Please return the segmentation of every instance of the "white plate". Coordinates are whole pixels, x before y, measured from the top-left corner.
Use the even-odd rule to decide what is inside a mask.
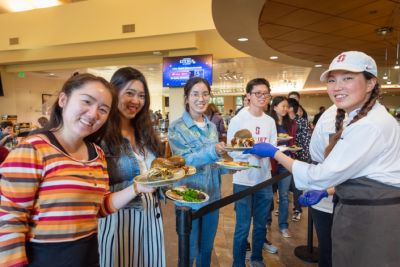
[[[187,166],[189,167],[188,174],[187,172],[186,176],[194,175],[196,172],[197,171],[195,167],[193,166]]]
[[[300,147],[293,148],[283,145],[281,146],[276,147],[282,152],[288,151],[295,152],[302,150],[302,148]]]
[[[234,170],[245,170],[251,168],[260,168],[259,166],[251,165],[247,166],[235,165],[227,164],[227,162],[223,161],[219,161],[215,163],[227,169]],[[232,162],[234,161],[229,161]]]
[[[142,184],[148,186],[156,187],[171,184],[185,177],[185,171],[182,169],[177,169],[173,171],[174,174],[172,178],[168,179],[156,180],[148,180],[147,177],[147,172],[144,173],[135,177],[134,179],[137,183]]]
[[[294,138],[292,136],[284,137],[279,137],[278,135],[277,140],[278,141],[288,141],[292,139]]]
[[[166,196],[172,200],[177,202],[184,203],[194,203],[198,204],[199,203],[203,203],[209,200],[209,198],[208,194],[207,194],[203,192],[201,192],[205,195],[205,199],[201,201],[197,202],[193,202],[177,199],[173,197],[170,193],[171,193],[171,190],[167,190],[166,192]],[[195,190],[199,192],[201,191]]]
[[[229,152],[232,151],[244,151],[248,149],[250,149],[253,147],[237,147],[227,146],[226,145],[225,150]]]

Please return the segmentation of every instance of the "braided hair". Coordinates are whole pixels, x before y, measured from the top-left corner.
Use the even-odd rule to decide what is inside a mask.
[[[364,104],[361,108],[357,115],[352,119],[348,125],[350,125],[365,117],[375,104],[378,99],[379,99],[380,95],[380,86],[378,82],[377,82],[372,90],[369,98]],[[343,121],[345,117],[345,111],[342,109],[337,109],[336,120],[335,125],[336,133],[330,138],[329,143],[325,150],[325,157],[327,157],[341,137],[343,130]],[[366,80],[370,80],[376,77],[367,71],[362,72]]]

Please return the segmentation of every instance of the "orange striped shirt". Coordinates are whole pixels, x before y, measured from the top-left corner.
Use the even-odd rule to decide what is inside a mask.
[[[12,151],[0,167],[1,181],[0,208],[0,266],[22,266],[27,263],[25,248],[25,241],[49,243],[56,242],[74,241],[88,236],[97,232],[97,217],[102,217],[116,211],[112,205],[105,157],[100,147],[96,146],[97,158],[87,161],[81,161],[72,158],[39,136],[33,136],[26,139],[16,148]]]

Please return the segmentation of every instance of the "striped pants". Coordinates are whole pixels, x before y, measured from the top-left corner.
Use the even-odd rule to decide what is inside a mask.
[[[99,220],[98,238],[99,242],[100,266],[103,267],[166,267],[165,257],[164,234],[159,199],[151,194],[142,194],[142,200],[143,210],[133,209],[122,209],[117,212]]]

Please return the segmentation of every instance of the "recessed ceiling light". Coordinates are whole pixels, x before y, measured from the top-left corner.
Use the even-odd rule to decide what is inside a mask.
[[[244,37],[239,38],[237,40],[241,42],[245,42],[248,41],[248,38]]]
[[[157,51],[153,51],[153,55],[161,55],[162,53],[163,52]]]
[[[314,67],[319,68],[323,66],[320,64],[315,64]]]
[[[153,71],[155,69],[153,67],[149,67],[148,69],[149,71]]]
[[[270,56],[269,58],[272,60],[274,60],[278,59],[278,56]]]

